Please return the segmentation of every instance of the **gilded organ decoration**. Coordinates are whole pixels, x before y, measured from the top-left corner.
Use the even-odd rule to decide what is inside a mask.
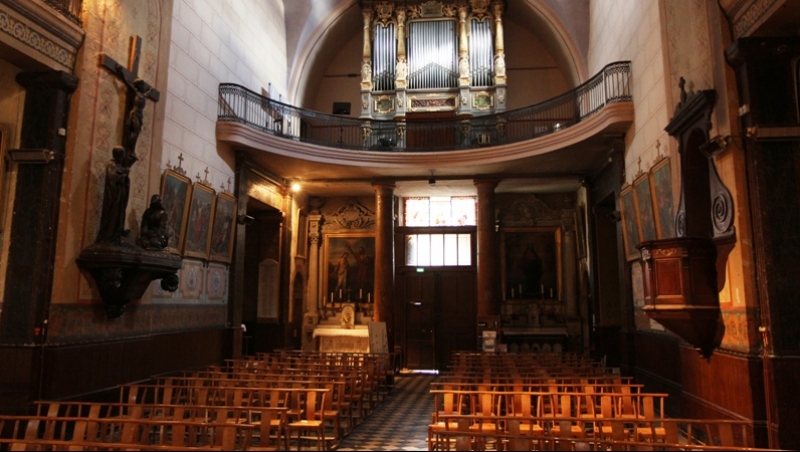
[[[382,2],[376,7],[376,11],[377,19],[382,25],[386,26],[392,19],[394,8],[394,3]]]
[[[362,0],[364,42],[361,69],[361,92],[368,97],[361,114],[362,118],[387,119],[402,119],[408,110],[417,112],[451,110],[460,115],[492,113],[504,110],[506,92],[500,93],[506,82],[506,68],[504,52],[502,19],[505,3],[501,0],[440,0],[376,1]],[[387,105],[386,96],[393,98],[395,109],[373,108],[377,105]]]

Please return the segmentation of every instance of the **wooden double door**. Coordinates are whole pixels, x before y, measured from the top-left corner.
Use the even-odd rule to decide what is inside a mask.
[[[398,290],[395,316],[404,324],[397,329],[403,332],[402,342],[403,346],[404,366],[410,369],[436,369],[443,370],[448,364],[451,352],[455,350],[475,350],[477,346],[476,272],[474,266],[464,268],[426,268],[424,272],[418,273],[415,268],[399,270],[397,275],[396,286]]]

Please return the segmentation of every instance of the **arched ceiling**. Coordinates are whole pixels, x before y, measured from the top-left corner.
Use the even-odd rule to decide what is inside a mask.
[[[284,0],[287,39],[289,102],[302,107],[314,95],[323,73],[337,53],[340,47],[362,32],[361,9],[357,0]],[[529,29],[537,35],[565,73],[573,87],[578,85],[587,79],[586,65],[588,46],[589,0],[509,0],[504,20],[511,21]]]

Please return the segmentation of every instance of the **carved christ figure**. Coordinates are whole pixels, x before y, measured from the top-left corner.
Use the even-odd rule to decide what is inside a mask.
[[[130,109],[125,118],[123,146],[127,151],[129,160],[127,166],[131,166],[137,159],[135,152],[136,144],[144,123],[143,112],[146,105],[147,96],[153,88],[148,85],[142,78],[136,78],[132,83],[125,75],[124,68],[120,64],[116,64],[116,71],[127,87]]]

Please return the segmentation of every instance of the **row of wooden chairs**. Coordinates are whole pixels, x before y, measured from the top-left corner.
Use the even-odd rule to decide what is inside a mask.
[[[747,421],[669,419],[664,417],[664,405],[667,395],[645,392],[643,386],[633,383],[632,379],[613,374],[601,364],[575,355],[524,355],[464,352],[453,354],[450,368],[431,385],[435,407],[428,433],[429,449],[484,450],[488,448],[511,450],[742,450],[752,449],[753,439],[750,425]]]
[[[146,384],[121,385],[118,403],[62,402],[38,402],[35,416],[0,417],[0,450],[287,450],[294,442],[299,450],[305,442],[314,441],[320,451],[336,445],[343,435],[341,420],[347,418],[349,428],[371,412],[385,396],[379,393],[387,387],[386,357],[358,354],[332,356],[317,354],[315,363],[311,355],[281,354],[277,356],[232,360],[201,372],[155,378]],[[257,363],[269,362],[268,366]]]
[[[432,440],[436,449],[465,451],[470,450],[593,450],[597,451],[620,450],[752,450],[747,421],[670,419],[661,418],[649,419],[597,419],[550,417],[489,417],[474,415],[449,415],[442,418],[447,427],[435,432]]]
[[[3,434],[0,438],[0,449],[17,450],[196,450],[253,450],[252,443],[253,432],[256,428],[253,424],[186,420],[167,421],[162,419],[137,419],[117,417],[101,418],[34,416],[0,416],[0,430]]]

